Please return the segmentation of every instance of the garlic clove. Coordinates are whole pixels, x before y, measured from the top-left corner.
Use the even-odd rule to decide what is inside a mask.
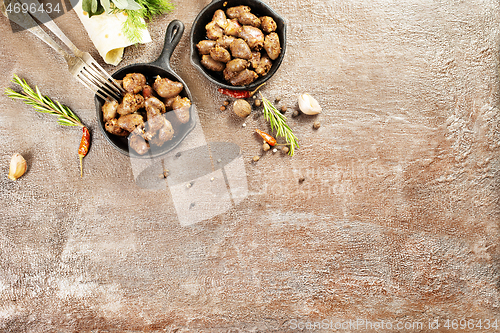
[[[321,113],[322,109],[316,99],[315,99],[310,95],[306,93],[301,95],[298,98],[299,107],[302,112],[307,115],[315,115]]]
[[[15,180],[22,176],[26,171],[27,169],[27,164],[25,159],[19,154],[17,153],[12,156],[9,171],[8,178],[12,180]]]

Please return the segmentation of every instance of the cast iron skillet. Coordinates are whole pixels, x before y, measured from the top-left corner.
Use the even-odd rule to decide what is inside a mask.
[[[184,88],[180,95],[182,97],[188,97],[192,102],[192,96],[187,86],[181,78],[172,69],[170,65],[170,58],[174,50],[181,38],[184,30],[184,24],[178,20],[174,20],[169,25],[166,32],[164,47],[161,54],[156,61],[149,63],[142,63],[129,65],[120,69],[113,74],[112,77],[119,80],[129,73],[141,73],[145,75],[149,84],[152,85],[157,75],[183,84]],[[106,131],[101,110],[104,100],[96,96],[95,101],[98,121],[101,131],[109,143],[120,152],[128,156],[140,158],[153,158],[165,154],[175,148],[187,135],[195,126],[194,112],[194,106],[191,104],[190,113],[190,120],[186,124],[182,124],[176,120],[175,114],[171,111],[166,113],[167,119],[172,123],[175,133],[173,139],[166,142],[160,147],[152,145],[150,149],[146,154],[142,155],[137,154],[134,150],[129,150],[128,141],[127,137],[121,137],[111,134]]]
[[[197,16],[193,24],[191,32],[191,63],[212,82],[224,88],[236,90],[252,90],[269,79],[277,70],[281,63],[284,57],[286,48],[286,25],[285,20],[267,5],[259,0],[213,0],[210,4],[205,7]],[[269,72],[264,76],[260,77],[249,85],[245,86],[232,86],[224,80],[221,72],[214,72],[207,69],[200,64],[201,57],[198,53],[196,45],[199,41],[206,39],[206,31],[205,26],[211,21],[215,11],[219,9],[224,10],[237,5],[246,5],[250,7],[252,13],[258,16],[270,16],[277,22],[277,33],[279,37],[282,50],[278,58],[273,61],[273,65]]]

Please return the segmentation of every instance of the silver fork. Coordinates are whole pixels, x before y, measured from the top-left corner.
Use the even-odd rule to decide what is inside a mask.
[[[21,9],[18,14],[13,11],[7,13],[6,6],[9,2],[13,5],[19,0],[6,0],[0,4],[1,10],[5,16],[22,27],[28,30],[51,47],[62,56],[67,62],[69,72],[81,83],[87,88],[103,99],[110,99],[119,101],[121,96],[126,92],[118,82],[109,75],[92,57],[89,53],[80,51],[64,34],[59,28],[45,12],[37,11],[32,13],[28,11],[24,14]],[[71,50],[73,54],[68,53],[55,42],[38,24],[31,15],[41,21],[51,31]],[[29,4],[34,3],[37,9],[40,5],[37,0],[24,0],[24,2]]]

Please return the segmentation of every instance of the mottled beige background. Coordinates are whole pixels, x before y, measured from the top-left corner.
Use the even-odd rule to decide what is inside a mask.
[[[499,84],[500,2],[496,0],[446,1],[408,0],[399,1],[307,0],[295,2],[268,0],[268,4],[285,17],[289,25],[287,54],[281,68],[262,91],[269,98],[280,97],[291,113],[299,93],[308,92],[317,98],[325,111],[317,117],[302,116],[289,120],[302,145],[293,158],[267,152],[258,163],[250,163],[251,157],[260,154],[260,140],[251,132],[254,127],[266,128],[262,118],[249,117],[244,128],[240,119],[218,109],[225,98],[189,62],[189,32],[194,18],[207,1],[176,1],[176,11],[157,20],[150,28],[154,44],[127,49],[122,65],[155,60],[161,50],[165,28],[172,19],[181,19],[187,29],[174,55],[173,66],[191,88],[207,141],[232,141],[243,149],[250,195],[236,207],[212,219],[187,228],[179,226],[169,190],[145,190],[136,186],[128,159],[112,148],[104,139],[97,126],[92,96],[67,73],[63,59],[28,32],[12,33],[7,20],[0,16],[0,86],[4,89],[14,73],[39,86],[44,93],[71,107],[93,131],[93,146],[84,161],[85,177],[79,178],[77,151],[81,131],[58,126],[52,116],[38,114],[22,103],[0,97],[0,332],[293,332],[297,323],[329,320],[333,322],[359,319],[426,323],[423,329],[405,331],[428,331],[428,321],[438,319],[442,327],[446,319],[500,319],[499,244],[500,200],[500,133]],[[55,21],[80,48],[98,56],[75,14],[71,12]],[[14,183],[6,178],[10,156],[17,151],[28,159],[29,173]],[[318,118],[322,127],[314,132],[311,124]]]

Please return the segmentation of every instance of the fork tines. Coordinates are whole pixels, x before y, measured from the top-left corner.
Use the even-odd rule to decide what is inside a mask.
[[[85,86],[92,91],[98,96],[105,100],[108,99],[112,99],[118,101],[120,100],[122,95],[126,92],[115,79],[113,79],[93,58],[90,62],[87,58],[81,70],[75,77]]]

